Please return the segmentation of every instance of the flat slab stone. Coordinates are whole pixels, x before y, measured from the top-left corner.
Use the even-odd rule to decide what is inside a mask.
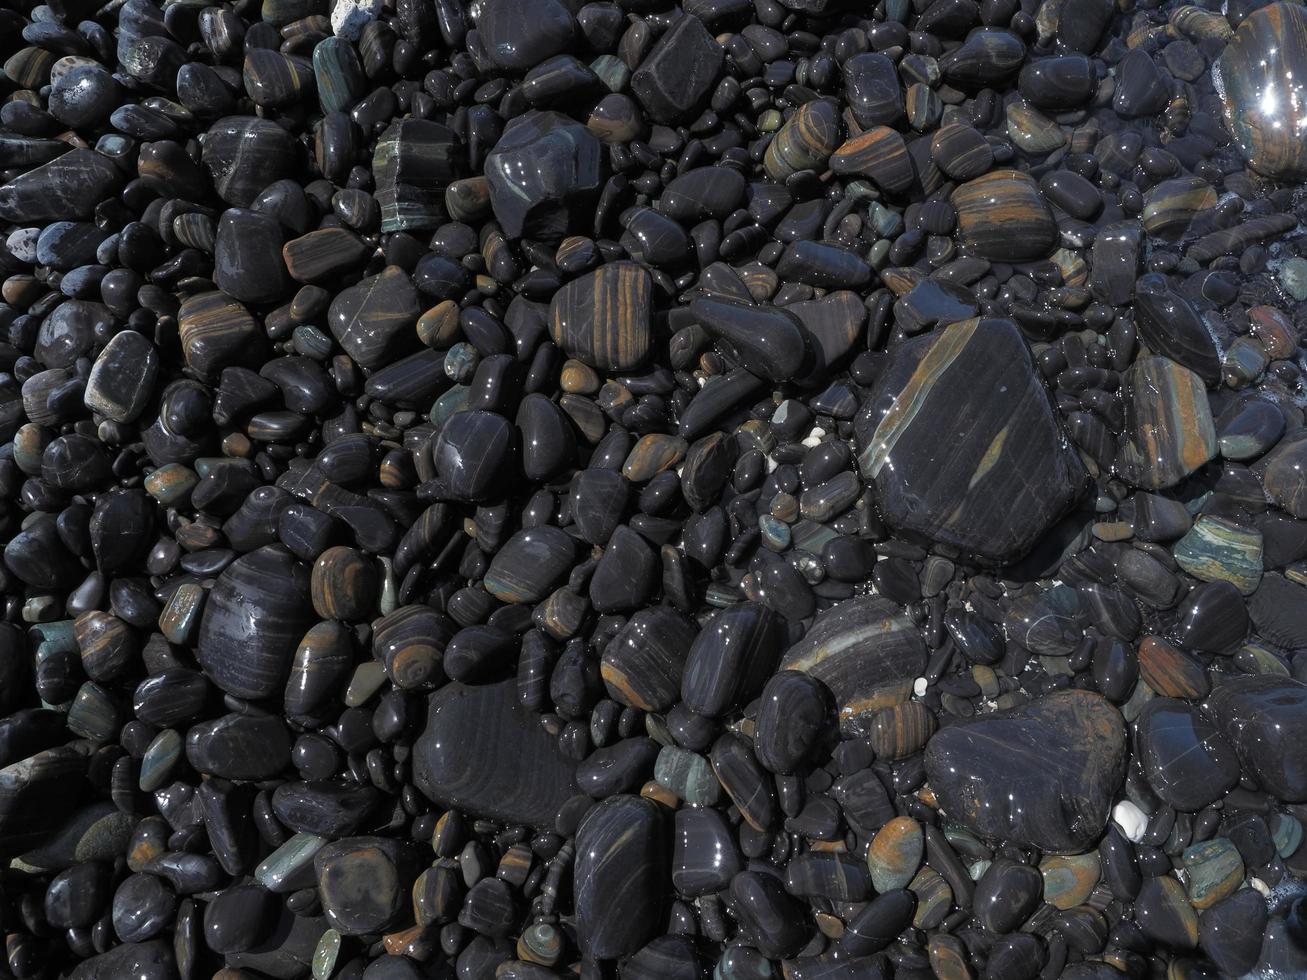
[[[1005,319],[979,318],[960,322],[896,346],[854,428],[862,477],[874,484],[882,514],[889,523],[985,560],[1007,563],[1021,558],[1076,502],[1087,482],[1085,470],[1056,418],[1046,389],[1034,370],[1029,351],[1014,322]]]
[[[574,782],[574,764],[560,753],[557,742],[540,724],[539,716],[519,705],[515,680],[486,685],[468,686],[458,683],[449,684],[430,695],[427,727],[414,746],[414,777],[417,787],[434,801],[481,817],[534,826],[551,825],[560,806],[578,791]]]

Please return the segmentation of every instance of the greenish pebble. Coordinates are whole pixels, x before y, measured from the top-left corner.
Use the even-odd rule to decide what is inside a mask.
[[[783,115],[780,111],[773,109],[767,109],[758,118],[757,125],[760,132],[773,132],[779,129],[784,121]]]
[[[715,583],[709,585],[705,593],[704,600],[707,604],[715,608],[726,608],[741,600],[740,591],[727,585]]]
[[[328,37],[318,43],[313,50],[312,61],[319,101],[323,112],[346,111],[367,92],[367,83],[361,64],[352,44],[343,38]]]
[[[759,530],[764,545],[770,549],[777,552],[785,550],[791,542],[791,533],[789,525],[770,514],[761,514],[759,518]]]
[[[606,54],[598,56],[589,66],[609,90],[615,93],[620,92],[627,87],[631,74],[631,70],[624,61],[613,55]]]
[[[189,582],[181,585],[174,590],[158,619],[159,630],[170,643],[178,645],[188,645],[195,640],[207,594],[206,590],[197,582]]]
[[[398,591],[392,559],[382,556],[379,561],[383,568],[382,585],[381,593],[378,607],[380,616],[387,616],[398,607]]]
[[[1270,363],[1270,359],[1265,349],[1253,337],[1241,336],[1236,338],[1226,352],[1223,359],[1222,372],[1227,385],[1236,389],[1245,387],[1255,381],[1265,370]]]
[[[1279,271],[1279,281],[1286,291],[1297,301],[1307,300],[1307,259],[1295,256],[1287,259],[1281,264]]]
[[[164,729],[151,742],[141,760],[138,784],[141,790],[148,793],[153,792],[166,784],[181,755],[183,745],[181,735],[174,729]]]
[[[1241,647],[1233,659],[1236,666],[1245,673],[1290,676],[1290,672],[1284,662],[1271,650],[1260,644],[1248,643]]]
[[[318,942],[313,955],[311,965],[311,974],[314,980],[328,980],[333,974],[339,954],[341,945],[341,935],[336,929],[327,929],[323,933]]]
[[[453,345],[446,353],[443,364],[445,374],[453,381],[457,383],[464,383],[470,381],[480,360],[479,352],[472,344],[465,342],[460,342]]]
[[[179,463],[167,463],[148,474],[144,480],[144,488],[149,495],[165,506],[179,505],[190,499],[190,495],[199,482],[199,477],[193,470]]]
[[[1244,865],[1238,850],[1230,840],[1225,838],[1215,838],[1190,846],[1183,852],[1182,861],[1188,878],[1187,891],[1194,908],[1201,910],[1206,909],[1234,892],[1244,880]]]
[[[74,734],[98,743],[108,743],[113,741],[124,721],[121,711],[116,701],[109,691],[92,681],[86,681],[81,686],[66,717],[67,728]]]
[[[713,980],[771,980],[775,975],[771,961],[755,949],[747,946],[728,947],[713,969]]]
[[[52,621],[63,613],[63,602],[61,597],[58,601],[54,596],[46,595],[30,597],[24,603],[22,611],[22,618],[24,622],[37,624]]]
[[[306,324],[296,327],[292,335],[292,344],[297,353],[318,361],[325,361],[330,356],[334,346],[334,341],[318,327]]]
[[[428,416],[432,424],[439,430],[452,415],[466,408],[470,394],[470,389],[467,385],[457,384],[437,398]]]
[[[838,536],[837,532],[829,526],[808,520],[803,518],[791,527],[791,539],[795,548],[816,555],[821,554],[822,549],[827,542]]]
[[[655,763],[654,774],[655,780],[688,804],[696,806],[704,805],[713,806],[721,800],[721,787],[707,759],[693,752],[674,746],[665,746],[660,751]]]
[[[904,229],[904,223],[902,215],[876,202],[869,207],[869,216],[873,228],[879,237],[886,238],[893,238]]]
[[[29,646],[33,647],[38,659],[51,654],[73,652],[79,650],[74,627],[74,620],[62,619],[35,625],[28,630]]]
[[[256,867],[254,876],[257,882],[273,893],[283,894],[315,885],[314,857],[328,841],[325,837],[302,832],[297,833],[286,841]]]
[[[1278,854],[1282,858],[1288,858],[1294,854],[1302,844],[1304,833],[1302,823],[1291,813],[1275,812],[1272,827],[1272,838]]]
[[[1181,567],[1195,577],[1206,582],[1221,580],[1232,582],[1244,596],[1251,594],[1260,582],[1263,570],[1263,542],[1261,531],[1239,525],[1220,517],[1200,515],[1193,526],[1174,546],[1174,557]]]
[[[368,660],[357,665],[347,687],[344,699],[347,707],[358,707],[362,705],[376,693],[385,682],[387,677],[384,664],[375,660]]]

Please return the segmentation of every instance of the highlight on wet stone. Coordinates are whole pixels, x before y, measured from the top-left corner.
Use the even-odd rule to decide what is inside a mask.
[[[1183,980],[1307,977],[1307,6],[1299,0],[873,0],[0,0],[0,907],[4,979],[69,980]]]

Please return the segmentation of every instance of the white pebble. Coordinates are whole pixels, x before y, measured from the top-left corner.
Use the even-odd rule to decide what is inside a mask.
[[[37,245],[41,229],[34,227],[30,228],[20,228],[11,233],[6,240],[6,247],[13,256],[20,261],[31,264],[35,264],[37,260]]]
[[[1133,843],[1141,842],[1147,827],[1147,818],[1137,805],[1128,800],[1122,800],[1113,809],[1112,818],[1123,835]]]
[[[1248,877],[1248,883],[1252,888],[1260,893],[1264,897],[1270,897],[1271,891],[1267,884],[1257,877]]]
[[[913,688],[914,696],[918,697],[922,697],[927,693],[928,683],[925,677],[917,677],[913,683]]]
[[[366,24],[378,17],[383,6],[382,0],[337,0],[331,12],[330,22],[335,36],[352,41],[357,41]]]

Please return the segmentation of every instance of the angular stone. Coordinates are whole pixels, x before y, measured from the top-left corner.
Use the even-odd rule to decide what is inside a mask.
[[[630,89],[650,120],[667,125],[685,122],[699,110],[715,84],[723,62],[723,50],[697,17],[687,15],[679,18],[663,35],[631,75]]]
[[[387,266],[380,274],[370,277],[338,294],[332,302],[328,314],[328,326],[343,349],[365,370],[374,370],[392,361],[407,348],[416,345],[417,340],[414,328],[421,311],[418,295],[409,276],[399,266]]]
[[[593,204],[603,179],[601,144],[584,126],[557,112],[530,111],[511,120],[486,160],[485,169],[492,209],[507,238],[528,237],[545,241],[558,241],[582,218],[589,222]]]
[[[133,330],[123,330],[112,337],[96,359],[87,382],[84,403],[92,411],[118,422],[130,423],[140,416],[153,392],[159,368],[159,355],[153,344],[142,334]]]
[[[941,729],[926,747],[925,764],[928,779],[944,811],[981,836],[1025,843],[1056,853],[1082,853],[1098,839],[1126,770],[1126,738],[1120,714],[1105,698],[1085,691],[1061,691],[1017,707],[961,721]]]
[[[446,186],[460,174],[463,165],[461,144],[451,129],[432,121],[409,118],[393,122],[378,139],[373,158],[373,171],[376,184],[374,196],[381,208],[382,232],[438,228],[444,220],[444,195]]]
[[[1152,490],[1163,489],[1174,485],[1203,466],[1215,456],[1217,448],[1215,428],[1203,381],[1193,372],[1166,357],[1146,357],[1135,361],[1126,373],[1128,426],[1116,465],[1121,478],[1137,486]]]
[[[1059,428],[1047,393],[1035,370],[1026,344],[1012,321],[980,318],[953,324],[944,330],[906,341],[895,348],[855,426],[861,472],[865,480],[874,482],[883,516],[893,525],[988,560],[1008,563],[1022,557],[1079,497],[1087,479],[1081,462]],[[938,452],[942,432],[953,433],[950,453]]]
[[[77,148],[23,174],[0,187],[0,219],[16,223],[92,218],[97,204],[111,195],[123,183],[124,175],[109,157],[90,149]]]

